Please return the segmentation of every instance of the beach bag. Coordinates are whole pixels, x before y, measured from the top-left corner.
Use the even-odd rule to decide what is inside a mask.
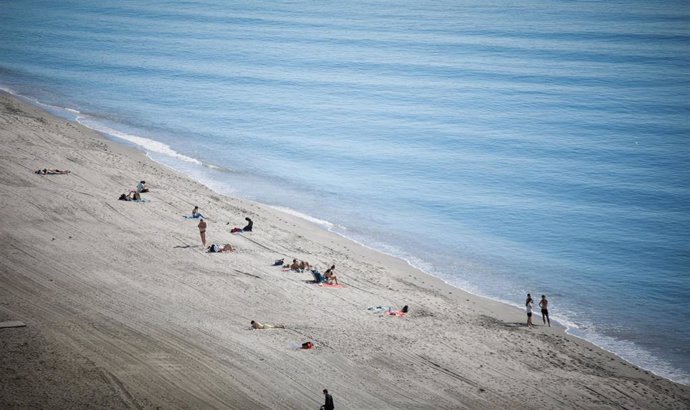
[[[302,345],[302,349],[312,349],[314,346],[312,342],[304,342]]]
[[[283,265],[284,261],[284,259],[279,259],[281,260],[276,260],[273,265],[274,266],[278,266]]]
[[[235,227],[236,228],[232,228],[230,232],[233,233],[242,232],[242,229]]]
[[[402,308],[401,312],[403,313],[407,313],[409,310],[408,305],[406,305]]]

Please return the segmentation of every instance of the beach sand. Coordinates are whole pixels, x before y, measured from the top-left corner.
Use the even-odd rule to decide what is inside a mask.
[[[322,388],[330,389],[337,409],[690,408],[690,389],[644,371],[556,327],[544,327],[536,313],[534,330],[525,328],[523,311],[463,292],[417,270],[402,261],[362,247],[299,218],[247,200],[224,197],[185,176],[148,159],[141,151],[112,142],[84,127],[52,116],[7,94],[0,94],[1,170],[0,321],[20,320],[28,326],[0,329],[0,408],[149,408],[318,409],[323,402]],[[308,283],[310,273],[287,272],[271,264],[279,258],[307,260],[324,271],[333,262],[343,289],[324,288]],[[201,248],[196,221],[182,218],[197,204],[207,218],[209,243],[232,244],[238,251],[211,255]],[[151,190],[145,203],[117,201],[118,196],[144,179]],[[369,313],[367,306],[411,306],[405,318]],[[229,228],[244,225],[244,216],[254,219],[254,232],[232,235]],[[286,329],[250,330],[250,321],[286,325]],[[70,169],[70,175],[36,175],[38,168]],[[316,348],[304,351],[297,346],[311,340]]]

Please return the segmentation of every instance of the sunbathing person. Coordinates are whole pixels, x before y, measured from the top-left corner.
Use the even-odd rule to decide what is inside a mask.
[[[67,170],[51,169],[42,169],[44,170],[39,170],[35,171],[36,174],[43,175],[49,175],[64,174],[68,174],[72,171]]]
[[[131,191],[127,194],[122,193],[118,199],[118,200],[129,201],[136,201],[141,200],[141,198],[138,192],[134,191]]]
[[[305,269],[309,270],[310,269],[310,265],[308,262],[304,261],[298,261],[297,259],[293,259],[293,261],[289,268],[294,271],[300,272],[304,272]]]
[[[314,280],[312,281],[317,284],[324,283],[326,280],[322,274],[316,268],[311,270]]]
[[[254,329],[267,329],[278,328],[285,329],[285,325],[279,325],[263,324],[253,320],[251,322],[251,327]]]
[[[335,266],[336,265],[332,265],[329,269],[328,268],[324,274],[325,279],[326,278],[328,284],[330,284],[334,283],[338,286],[338,282],[337,277],[334,272]]]
[[[295,259],[294,258],[291,265],[290,263],[289,269],[295,271],[300,271],[300,266],[299,262]]]
[[[222,247],[216,244],[211,244],[207,249],[208,252],[213,253],[231,252],[235,250],[230,244],[226,244]]]

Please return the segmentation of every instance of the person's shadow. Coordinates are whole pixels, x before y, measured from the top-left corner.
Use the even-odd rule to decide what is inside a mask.
[[[179,245],[172,247],[175,248],[184,248],[182,249],[193,247],[193,245],[189,245],[187,244],[185,245]]]

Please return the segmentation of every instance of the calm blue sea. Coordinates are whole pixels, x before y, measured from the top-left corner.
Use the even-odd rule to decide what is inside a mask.
[[[0,87],[39,102],[48,109],[144,149],[153,159],[184,172],[221,193],[248,198],[303,215],[340,234],[399,257],[466,290],[520,306],[527,292],[550,297],[552,315],[576,334],[658,374],[686,384],[690,383],[690,36],[690,4],[686,1],[385,1],[316,2],[312,1],[54,1],[4,0],[0,6]]]

